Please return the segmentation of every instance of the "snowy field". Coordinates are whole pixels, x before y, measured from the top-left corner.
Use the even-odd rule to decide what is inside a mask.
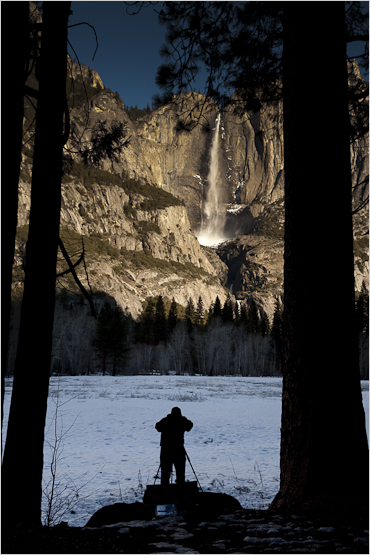
[[[56,476],[57,502],[67,500],[73,504],[64,515],[57,513],[54,524],[61,518],[71,525],[83,526],[94,512],[102,506],[116,502],[128,502],[141,501],[147,484],[153,484],[159,465],[160,435],[154,428],[155,423],[170,412],[173,406],[179,406],[186,417],[193,421],[194,427],[189,433],[185,433],[185,447],[203,490],[218,491],[233,495],[246,508],[267,508],[279,489],[279,454],[282,380],[277,378],[213,377],[191,376],[86,376],[70,377],[51,378],[46,431],[46,438],[52,447],[58,438]],[[46,444],[44,471],[45,487],[51,478],[50,469],[52,449]],[[368,428],[369,416],[369,382],[362,382],[363,398]],[[6,387],[4,426],[6,426],[10,401],[11,383],[8,379]],[[195,480],[192,469],[187,462],[186,480]],[[44,512],[48,506],[44,498]],[[55,414],[58,422],[55,428]]]

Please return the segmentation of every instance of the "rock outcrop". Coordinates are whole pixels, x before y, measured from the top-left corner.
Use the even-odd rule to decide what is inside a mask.
[[[284,172],[281,104],[271,106],[265,113],[236,115],[228,110],[221,114],[219,138],[219,175],[221,200],[229,208],[225,225],[232,239],[215,250],[199,246],[196,235],[202,220],[202,210],[209,186],[208,179],[211,146],[218,112],[214,103],[198,93],[185,94],[176,103],[161,107],[134,122],[131,121],[119,96],[103,88],[99,76],[89,68],[79,68],[70,60],[72,76],[77,80],[82,73],[92,92],[88,101],[82,100],[71,112],[71,136],[68,145],[76,164],[80,161],[74,145],[82,141],[89,145],[96,126],[103,123],[109,131],[114,125],[121,124],[128,142],[114,160],[103,159],[102,170],[110,173],[112,180],[88,179],[72,173],[63,186],[61,226],[80,236],[97,240],[113,249],[90,257],[90,280],[94,288],[104,290],[115,298],[118,303],[136,316],[140,313],[142,303],[149,295],[161,295],[185,305],[191,296],[195,302],[201,295],[206,308],[219,296],[222,304],[227,296],[226,283],[237,300],[246,301],[253,297],[259,309],[271,318],[276,300],[281,298],[283,289]],[[368,138],[362,138],[352,145],[354,208],[359,207],[368,194]],[[364,236],[368,228],[368,215],[366,209],[354,215],[356,289],[360,292],[363,282],[368,283],[368,246]],[[30,154],[24,152],[19,204],[19,226],[27,225],[29,209]],[[151,186],[154,195],[125,189],[124,179],[136,179]],[[162,206],[152,206],[153,199],[161,189],[171,194],[174,201]],[[187,117],[200,118],[200,124],[190,131],[179,130],[178,121]],[[315,194],[320,203],[320,192],[314,189],[314,173],[320,169],[312,169],[313,175],[313,189],[306,194]],[[322,238],[330,257],[330,240],[335,240],[335,229],[332,238]]]
[[[222,245],[217,249],[217,253],[229,268],[227,285],[237,300],[248,302],[252,298],[255,302],[257,307],[261,313],[266,313],[271,322],[275,309],[275,301],[283,298],[283,239],[254,235],[243,235]]]
[[[201,219],[201,208],[204,195],[203,187],[206,182],[209,165],[209,152],[212,133],[201,125],[195,127],[193,131],[177,131],[176,126],[181,115],[193,109],[197,104],[202,105],[206,99],[200,94],[188,94],[183,97],[181,103],[162,107],[152,113],[150,117],[137,121],[136,132],[146,164],[152,173],[153,179],[158,185],[186,202],[188,212],[191,225],[195,229],[199,227]],[[217,112],[215,105],[206,103],[203,121],[213,127]]]
[[[73,80],[77,81],[82,80],[86,83],[95,88],[100,89],[104,89],[104,85],[100,76],[96,71],[89,67],[82,64],[80,65],[73,61],[68,54],[68,73]]]
[[[216,118],[218,113],[217,108],[212,102],[208,102],[203,95],[196,93],[187,93],[175,104],[162,107],[137,123],[136,130],[144,157],[156,183],[180,198],[186,201],[191,225],[196,229],[200,227],[202,205],[208,189],[209,156]],[[222,113],[219,142],[219,164],[220,178],[223,182],[222,201],[226,204],[249,205],[257,201],[267,204],[283,198],[283,148],[281,122],[275,130],[269,118],[276,115],[272,112],[282,109],[273,108],[263,115],[254,115],[247,113],[243,116],[236,115],[229,110]],[[191,112],[193,120],[200,116],[199,124],[191,131],[176,130],[177,122]]]
[[[206,309],[212,304],[218,296],[223,303],[227,297],[227,292],[221,284],[218,274],[222,265],[220,260],[215,270],[191,230],[186,209],[183,205],[143,211],[138,208],[146,198],[142,195],[126,193],[121,187],[95,184],[87,187],[73,182],[62,186],[61,231],[63,240],[71,252],[81,249],[82,238],[86,246],[89,281],[94,291],[102,291],[114,298],[121,307],[137,317],[142,309],[142,304],[148,296],[162,296],[185,306],[191,296],[195,303],[201,295]],[[30,203],[30,184],[22,182],[20,186],[18,226],[27,226]],[[87,283],[84,271],[80,268],[79,273],[82,282]],[[135,218],[129,216],[135,209]]]

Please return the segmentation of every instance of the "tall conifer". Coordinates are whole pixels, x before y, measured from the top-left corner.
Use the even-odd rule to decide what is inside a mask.
[[[169,334],[173,331],[176,326],[178,319],[177,309],[177,305],[174,298],[173,297],[171,304],[168,319],[168,332]]]
[[[155,345],[163,341],[166,341],[167,335],[167,322],[166,318],[164,301],[162,296],[160,295],[157,299],[155,310],[154,327],[154,339]]]

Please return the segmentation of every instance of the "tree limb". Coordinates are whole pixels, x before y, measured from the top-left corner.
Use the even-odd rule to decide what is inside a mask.
[[[62,253],[68,265],[76,283],[85,297],[89,303],[91,311],[92,316],[96,318],[97,316],[91,295],[90,296],[79,279],[76,273],[75,268],[66,250],[60,237],[58,243]],[[83,258],[84,252],[82,256]]]
[[[66,275],[72,271],[70,267],[68,269],[62,272],[56,274],[57,279],[58,278]],[[84,258],[84,253],[83,251],[80,257],[77,262],[73,264],[73,268],[75,268],[81,263]]]
[[[354,215],[356,214],[364,208],[369,202],[369,197],[368,197],[362,201],[358,206],[357,208],[352,211],[352,215]]]

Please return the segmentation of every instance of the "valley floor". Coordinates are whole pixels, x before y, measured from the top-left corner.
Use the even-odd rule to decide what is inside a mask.
[[[68,502],[63,508],[49,507],[45,494],[43,501],[43,518],[45,523],[50,508],[51,525],[63,521],[74,527],[84,526],[92,514],[103,506],[118,502],[130,503],[141,500],[147,484],[153,484],[159,467],[160,436],[154,427],[155,423],[171,411],[172,406],[179,406],[186,417],[193,421],[195,427],[185,435],[185,447],[203,491],[226,492],[237,499],[245,510],[266,510],[279,489],[279,464],[282,379],[278,378],[267,378],[141,375],[137,376],[64,376],[51,378],[44,458],[44,493],[50,493],[50,463],[56,439],[62,439],[58,448],[59,459],[56,470],[55,498]],[[367,421],[369,423],[369,382],[362,382],[363,400]],[[10,401],[11,381],[6,379],[4,422],[5,431]],[[194,474],[187,462],[186,480],[195,480]],[[55,417],[57,417],[57,437],[54,432]]]

